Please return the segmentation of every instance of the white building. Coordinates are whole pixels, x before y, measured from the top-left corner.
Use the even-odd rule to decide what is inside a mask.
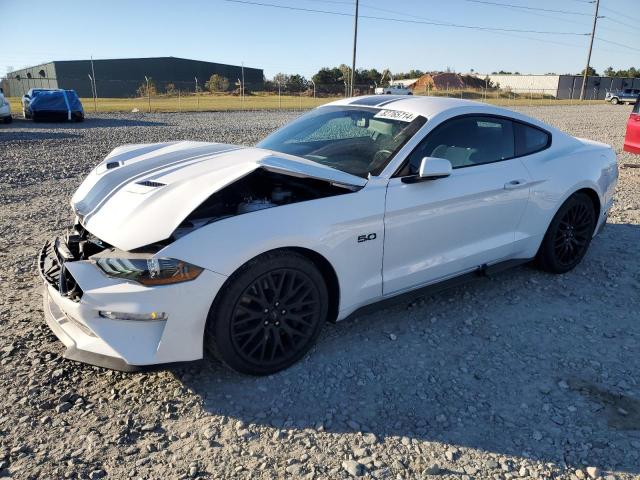
[[[558,93],[558,89],[560,81],[560,75],[520,75],[491,74],[487,75],[478,75],[479,78],[483,78],[488,77],[494,86],[517,93],[522,94],[528,93],[550,95],[556,97]]]

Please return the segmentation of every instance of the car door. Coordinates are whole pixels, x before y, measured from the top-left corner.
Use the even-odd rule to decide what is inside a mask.
[[[466,115],[448,120],[428,134],[410,155],[396,177],[390,180],[387,187],[383,268],[383,293],[387,295],[442,280],[474,269],[484,264],[508,258],[514,250],[515,230],[523,215],[529,196],[529,174],[515,154],[513,122],[507,119],[483,115]],[[449,177],[415,183],[404,183],[402,177],[415,174],[423,157],[445,158],[451,161],[453,169]]]

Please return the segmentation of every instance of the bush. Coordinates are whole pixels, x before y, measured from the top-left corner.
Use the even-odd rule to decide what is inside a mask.
[[[211,92],[211,93],[228,91],[229,85],[229,81],[227,78],[217,74],[213,74],[210,78],[205,84],[205,88]]]
[[[147,91],[147,83],[146,81],[141,84],[138,88],[137,91],[137,95],[140,97],[155,96],[157,93],[155,82],[152,80],[148,82],[148,90],[150,91]]]
[[[172,96],[176,94],[177,92],[177,90],[174,83],[168,83],[165,88],[165,91],[168,96]]]

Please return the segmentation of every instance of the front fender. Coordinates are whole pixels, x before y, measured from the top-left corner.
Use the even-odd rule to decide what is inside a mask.
[[[383,221],[385,192],[385,185],[369,183],[360,191],[256,211],[228,218],[209,224],[182,237],[159,252],[159,256],[177,258],[224,275],[229,276],[245,263],[258,255],[276,249],[294,247],[309,249],[321,255],[331,264],[337,275],[340,291],[340,311],[356,308],[382,295],[382,258],[384,235]],[[371,240],[357,241],[363,235],[369,235]]]

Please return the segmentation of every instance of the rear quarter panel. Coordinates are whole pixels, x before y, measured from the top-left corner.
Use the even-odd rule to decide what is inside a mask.
[[[600,213],[598,225],[605,220],[608,210],[612,204],[618,175],[616,156],[612,148],[605,144],[575,138],[554,132],[552,145],[549,149],[522,158],[523,163],[531,175],[532,183],[530,198],[517,239],[518,247],[517,257],[530,258],[535,255],[553,217],[563,203],[575,192],[582,189],[591,189],[597,193],[600,205]]]

